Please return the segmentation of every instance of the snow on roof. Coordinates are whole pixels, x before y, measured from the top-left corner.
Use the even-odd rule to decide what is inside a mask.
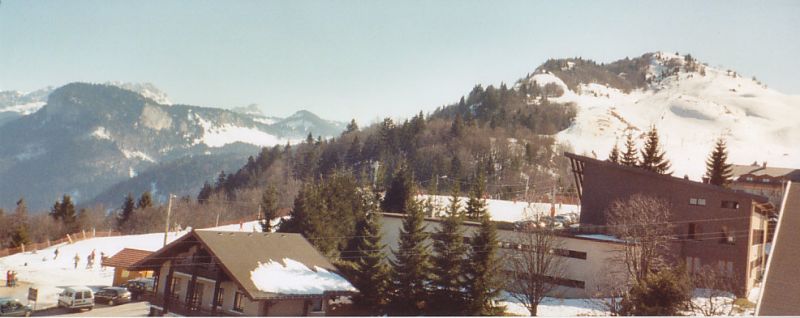
[[[616,242],[624,243],[625,241],[616,237],[610,235],[598,234],[582,234],[578,235],[574,235],[577,237],[587,238],[592,239],[605,241]]]
[[[554,206],[556,215],[560,215],[572,213],[579,213],[580,209],[579,205],[563,204],[555,204],[539,202],[531,202],[488,199],[486,201],[488,210],[492,220],[497,221],[515,222],[532,219],[538,216],[550,215],[551,210]],[[418,195],[417,200],[425,200],[430,197],[434,205],[440,209],[445,209],[450,203],[450,197],[438,195]],[[459,197],[459,201],[463,210],[466,205],[468,197]]]
[[[337,274],[316,266],[312,269],[301,263],[292,259],[284,258],[282,262],[270,261],[263,263],[259,263],[258,267],[251,271],[251,279],[253,283],[260,291],[270,293],[302,295],[321,294],[327,291],[356,291],[356,289],[345,279]]]

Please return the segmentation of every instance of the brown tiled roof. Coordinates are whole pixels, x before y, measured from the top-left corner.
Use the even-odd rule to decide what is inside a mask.
[[[216,258],[224,272],[246,292],[252,299],[263,299],[281,297],[281,295],[258,290],[251,279],[251,272],[257,268],[259,264],[271,261],[283,263],[283,259],[290,259],[303,264],[310,268],[318,267],[333,272],[338,272],[335,266],[309,243],[302,235],[294,233],[231,232],[207,230],[195,230],[162,248],[150,256],[137,263],[137,267],[147,267],[160,266],[166,259],[170,259],[171,248],[179,248],[179,244],[191,244],[198,243],[204,245],[211,254]]]
[[[140,261],[153,253],[152,251],[148,251],[128,248],[125,248],[119,252],[106,260],[102,261],[102,266],[113,267],[130,268],[136,263]]]
[[[764,315],[796,316],[800,315],[800,258],[800,231],[796,230],[800,222],[800,183],[789,182],[786,191],[771,252],[765,274],[761,295],[756,314],[759,316]]]

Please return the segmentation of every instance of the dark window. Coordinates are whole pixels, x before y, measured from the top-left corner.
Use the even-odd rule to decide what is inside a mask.
[[[244,294],[239,291],[236,291],[234,299],[233,308],[233,310],[239,312],[243,312],[243,302]]]
[[[764,230],[754,229],[753,232],[753,245],[762,244],[764,243]]]
[[[733,209],[738,209],[739,207],[739,203],[735,201],[722,201],[721,206],[722,208]]]
[[[727,226],[722,226],[721,230],[721,234],[719,243],[721,244],[725,244],[734,245],[735,243],[735,237],[732,232],[731,232]]]
[[[688,226],[688,233],[687,238],[690,239],[696,239],[696,237],[697,225],[694,223],[689,223]]]
[[[224,293],[224,288],[219,288],[219,291],[217,297],[217,306],[221,306],[223,305]]]
[[[581,252],[572,250],[560,249],[557,249],[553,250],[553,254],[559,255],[565,257],[580,259],[586,259],[587,257],[587,253],[585,252]]]

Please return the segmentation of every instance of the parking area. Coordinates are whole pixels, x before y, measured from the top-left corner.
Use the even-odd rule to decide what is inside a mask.
[[[53,308],[34,312],[32,316],[70,316],[93,317],[140,317],[147,316],[149,312],[149,303],[145,301],[140,301],[114,306],[110,306],[103,304],[96,304],[93,310],[75,311],[63,308]]]

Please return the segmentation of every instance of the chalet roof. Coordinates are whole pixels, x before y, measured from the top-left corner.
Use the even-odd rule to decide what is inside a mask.
[[[159,266],[167,260],[174,257],[172,250],[182,244],[190,243],[200,243],[213,256],[227,276],[232,280],[253,299],[282,298],[282,294],[262,291],[256,285],[251,276],[260,265],[275,262],[286,265],[285,260],[292,260],[316,271],[320,269],[335,273],[339,272],[335,266],[309,243],[302,235],[293,233],[275,233],[231,232],[207,230],[194,230],[159,250],[149,257],[139,262],[136,266],[150,267]],[[344,292],[349,290],[328,290],[325,292]]]
[[[800,183],[789,182],[786,189],[773,244],[765,273],[760,299],[757,306],[756,315],[779,316],[795,316],[800,315],[800,307],[798,307],[798,299],[800,299],[800,286],[797,279],[800,275],[800,248],[800,231],[795,231],[800,222]]]
[[[787,177],[796,173],[797,169],[787,168],[773,167],[758,165],[732,165],[732,174],[734,178],[745,175],[763,176],[778,177]]]
[[[653,178],[658,178],[664,181],[679,183],[684,185],[701,189],[722,192],[750,199],[758,203],[768,203],[768,198],[760,195],[753,194],[738,190],[731,189],[677,177],[655,173],[642,169],[623,165],[579,155],[571,153],[565,152],[564,155],[573,160],[584,163],[588,163],[612,169],[617,169],[640,174]],[[577,186],[580,195],[582,191],[582,175],[583,171],[582,168],[576,169],[573,166],[573,171],[578,182]]]
[[[128,268],[132,268],[135,264],[153,253],[152,251],[141,250],[129,248],[125,248],[108,259],[102,261],[102,266],[113,267]]]

